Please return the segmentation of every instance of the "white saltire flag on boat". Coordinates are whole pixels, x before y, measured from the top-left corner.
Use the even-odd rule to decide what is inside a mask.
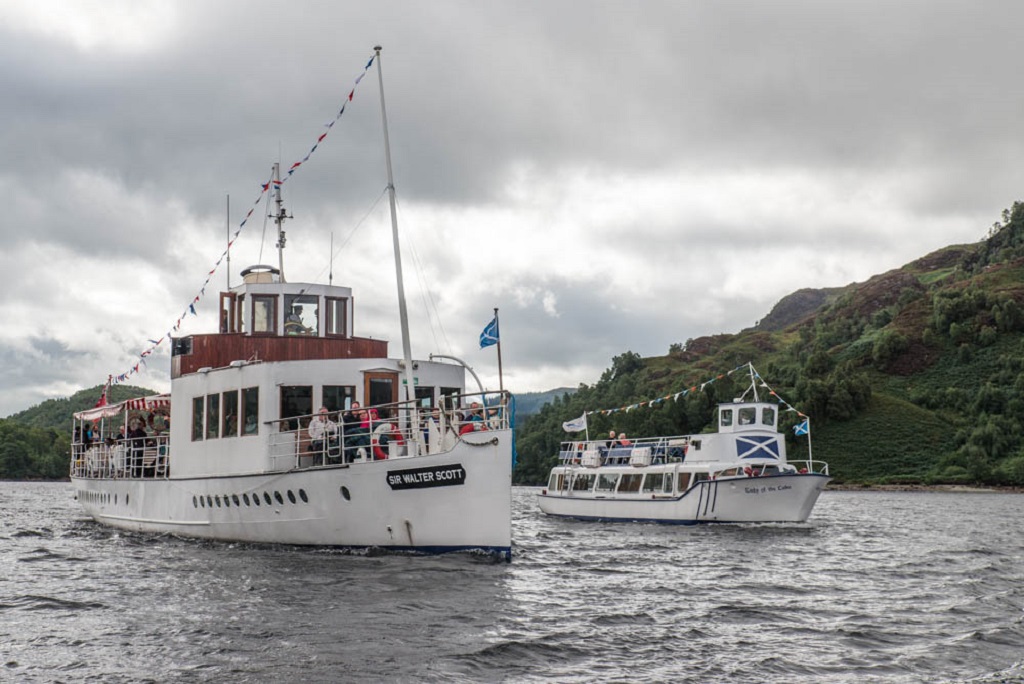
[[[803,435],[807,435],[809,432],[809,422],[805,419],[804,421],[798,424],[793,426],[794,433],[798,436]]]
[[[563,425],[563,430],[567,432],[577,432],[586,430],[587,426],[586,413],[585,413],[579,417],[579,418],[564,422]]]
[[[480,347],[481,349],[498,343],[499,339],[498,320],[496,315],[495,318],[485,326],[484,330],[480,333]]]

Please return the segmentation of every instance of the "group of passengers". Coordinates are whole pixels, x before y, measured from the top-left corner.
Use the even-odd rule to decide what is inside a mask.
[[[327,462],[341,462],[348,463],[369,458],[376,460],[387,458],[390,443],[403,441],[388,409],[363,409],[359,402],[353,402],[350,409],[342,413],[340,423],[335,421],[326,407],[321,407],[316,415],[310,420],[307,430],[310,441],[308,450],[322,455]]]
[[[82,426],[76,426],[74,432],[74,444],[80,446],[80,451],[83,455],[95,446],[104,446],[108,454],[113,450],[120,447],[126,459],[124,474],[131,477],[151,477],[156,475],[156,459],[152,459],[146,464],[144,456],[146,448],[156,446],[155,438],[160,436],[161,432],[148,433],[141,417],[131,418],[127,430],[124,424],[118,426],[117,433],[103,438],[100,431],[94,425],[87,422]],[[169,418],[164,418],[163,426],[169,431]]]
[[[325,463],[351,463],[355,461],[387,459],[391,453],[391,445],[404,446],[405,440],[391,410],[384,408],[363,409],[357,400],[348,411],[341,412],[340,420],[335,420],[337,413],[332,414],[326,407],[321,407],[306,427],[309,440],[307,450],[320,455]],[[498,407],[485,409],[479,402],[472,402],[466,411],[453,411],[448,414],[449,425],[461,435],[469,432],[500,428],[501,415]],[[420,421],[424,444],[429,444],[433,434],[439,436],[441,427],[439,408],[431,408],[423,411]]]

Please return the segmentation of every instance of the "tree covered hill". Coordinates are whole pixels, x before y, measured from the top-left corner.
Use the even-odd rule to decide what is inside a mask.
[[[1024,485],[1024,203],[1016,202],[980,243],[947,247],[862,283],[822,290],[801,290],[784,298],[756,326],[736,334],[719,334],[673,344],[666,356],[645,358],[628,351],[618,356],[597,382],[562,396],[523,421],[519,429],[517,483],[543,483],[564,434],[561,423],[589,411],[619,408],[673,395],[750,361],[786,402],[812,417],[813,458],[828,461],[836,481],[851,483],[963,483]],[[694,393],[627,411],[589,415],[591,436],[612,429],[636,436],[692,433],[710,429],[717,401],[729,401],[747,388],[744,380],[728,375]],[[808,442],[791,434],[796,412],[782,413],[792,457],[806,458]]]

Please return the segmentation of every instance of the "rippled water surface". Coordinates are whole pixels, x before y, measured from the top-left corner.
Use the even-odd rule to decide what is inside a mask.
[[[572,522],[547,518],[536,508],[533,489],[514,489],[514,561],[509,565],[474,556],[406,557],[272,546],[209,543],[112,531],[85,520],[66,483],[0,483],[0,680],[13,682],[94,681],[271,682],[400,681],[933,682],[1024,682],[1024,495],[996,493],[938,493],[824,492],[809,524],[686,527]]]

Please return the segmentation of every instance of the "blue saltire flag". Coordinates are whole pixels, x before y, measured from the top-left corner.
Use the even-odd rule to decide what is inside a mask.
[[[498,319],[496,316],[484,329],[480,335],[480,349],[496,344],[499,340]]]
[[[793,426],[794,433],[799,436],[802,435],[807,435],[809,432],[809,425],[808,420],[805,419],[804,421],[798,424]]]

